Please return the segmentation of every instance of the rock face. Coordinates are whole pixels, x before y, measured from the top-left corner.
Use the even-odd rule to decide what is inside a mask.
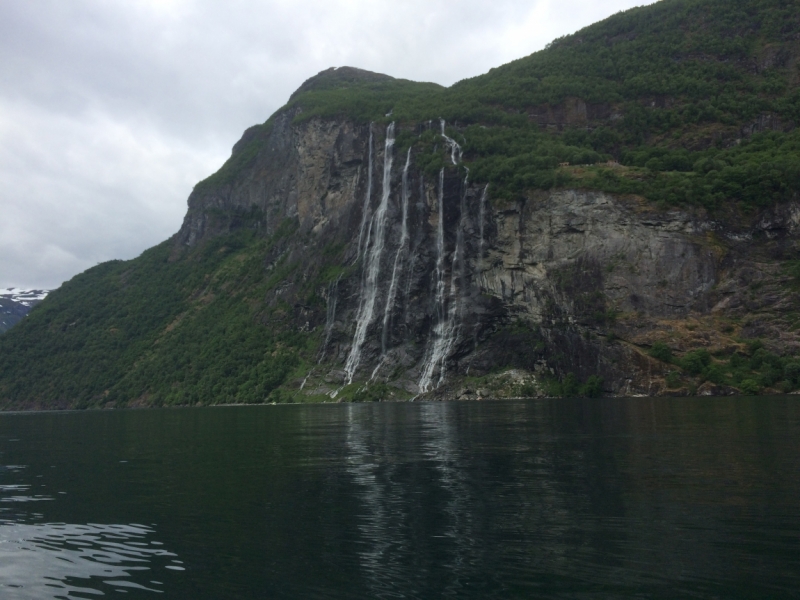
[[[365,177],[369,135],[366,127],[360,127],[348,122],[312,121],[293,128],[294,111],[287,111],[276,116],[274,123],[267,132],[257,127],[247,130],[233,150],[234,157],[247,151],[248,144],[258,144],[260,151],[251,164],[230,182],[208,188],[198,186],[189,199],[189,211],[177,238],[180,245],[192,246],[202,239],[240,226],[242,220],[254,207],[264,213],[264,224],[270,234],[287,218],[297,219],[304,230],[316,228],[321,231],[327,222],[339,221],[350,214],[355,205],[361,176]]]
[[[738,335],[757,334],[778,353],[795,352],[800,345],[787,320],[797,303],[776,260],[798,246],[800,206],[793,204],[745,217],[739,215],[713,220],[701,212],[659,211],[641,199],[573,189],[533,192],[510,203],[493,201],[490,187],[470,182],[456,143],[441,133],[451,164],[436,174],[419,170],[413,152],[395,142],[399,126],[360,125],[346,120],[297,120],[297,111],[285,110],[267,125],[247,130],[228,163],[238,169],[231,177],[199,185],[190,197],[188,214],[174,242],[173,258],[219,234],[250,226],[272,237],[290,222],[295,233],[279,238],[263,261],[266,273],[288,264],[286,279],[263,302],[288,306],[286,316],[302,331],[319,332],[318,364],[298,386],[306,393],[335,395],[346,383],[385,382],[409,393],[448,396],[478,394],[462,382],[499,371],[520,374],[518,380],[536,382],[570,373],[582,382],[593,375],[601,377],[606,394],[665,394],[665,364],[650,358],[645,351],[657,340],[678,351],[701,347],[718,350],[737,345]],[[317,281],[317,304],[298,295],[302,285]]]

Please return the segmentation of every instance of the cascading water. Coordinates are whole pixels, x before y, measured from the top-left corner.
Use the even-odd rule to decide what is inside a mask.
[[[439,174],[439,190],[438,197],[439,221],[437,229],[437,249],[435,306],[437,322],[433,329],[433,344],[427,355],[419,385],[420,392],[430,391],[433,381],[434,374],[438,368],[437,386],[443,382],[446,374],[446,360],[458,338],[460,327],[460,304],[458,295],[457,270],[458,261],[462,261],[463,265],[465,202],[469,173],[468,168],[464,184],[464,191],[461,198],[459,222],[451,266],[449,294],[445,294],[444,249],[444,214],[443,209],[444,189],[444,168]],[[445,121],[440,119],[441,134],[450,150],[452,165],[457,165],[462,157],[462,150],[459,144],[445,133]]]
[[[408,240],[408,205],[409,201],[408,178],[408,174],[411,158],[411,148],[409,148],[407,154],[407,158],[402,175],[402,191],[401,196],[402,212],[401,235],[400,241],[395,256],[390,285],[384,312],[382,332],[382,352],[385,354],[387,347],[388,326],[395,299],[397,288],[398,273]]]
[[[354,375],[360,363],[362,347],[366,337],[368,327],[372,321],[378,292],[378,285],[382,255],[384,250],[388,203],[390,192],[392,160],[392,151],[395,139],[394,134],[395,125],[393,121],[387,128],[385,145],[382,198],[377,210],[370,223],[366,244],[364,246],[364,255],[368,254],[365,266],[365,272],[360,293],[360,300],[356,321],[356,329],[350,352],[345,365],[346,384],[352,383]],[[372,234],[374,229],[374,241]]]
[[[408,262],[406,266],[405,282],[403,286],[403,294],[405,298],[409,298],[414,278],[413,276],[416,265],[419,258],[418,253],[413,250],[418,246],[409,240],[408,258]],[[420,176],[419,181],[418,199],[415,204],[417,211],[421,213],[425,210],[426,206],[425,200],[425,189],[424,178]],[[404,302],[404,314],[407,314],[408,306]]]
[[[321,364],[325,357],[327,349],[332,333],[332,329],[335,322],[336,311],[336,307],[338,299],[338,286],[343,274],[340,274],[337,279],[329,284],[328,293],[328,298],[326,316],[326,323],[324,331],[325,334],[324,339],[317,362],[317,365]],[[316,368],[316,366],[307,373],[300,386],[300,390],[303,390],[308,380]]]
[[[328,299],[326,317],[325,333],[324,342],[322,346],[320,356],[316,364],[321,363],[325,356],[331,336],[336,314],[336,308],[338,300],[338,286],[343,274],[340,274],[335,281],[330,283],[328,293]]]
[[[464,191],[461,196],[459,221],[457,230],[456,243],[452,258],[450,286],[448,302],[447,319],[445,326],[442,330],[441,356],[439,368],[439,377],[437,386],[443,382],[446,374],[446,360],[449,355],[459,336],[461,321],[461,303],[458,295],[459,289],[457,278],[459,262],[462,273],[462,281],[464,263],[463,259],[464,247],[464,226],[466,191],[468,185],[469,169],[464,180]]]
[[[478,265],[479,273],[482,269],[483,264],[484,242],[484,236],[485,216],[489,183],[484,188],[480,199],[479,214],[479,242]]]
[[[373,183],[373,137],[372,124],[370,124],[370,129],[368,151],[368,177],[367,190],[364,201],[361,224],[359,232],[358,245],[358,252],[355,261],[362,257],[362,245],[365,228],[367,223],[370,210],[371,199]]]
[[[451,154],[451,160],[453,165],[457,165],[460,161],[462,156],[462,150],[459,144],[453,139],[447,136],[445,132],[445,119],[440,119],[441,134],[450,150]]]
[[[418,387],[422,393],[430,390],[435,369],[442,361],[442,357],[444,337],[444,328],[446,327],[445,308],[444,237],[444,213],[443,209],[444,191],[444,168],[442,168],[439,175],[438,202],[437,247],[437,258],[435,270],[436,282],[435,302],[436,322],[432,332],[434,340],[433,345],[427,354],[427,358]]]

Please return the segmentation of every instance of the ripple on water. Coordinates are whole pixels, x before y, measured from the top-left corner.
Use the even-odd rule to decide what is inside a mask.
[[[88,595],[101,595],[106,592],[136,590],[160,593],[159,583],[152,579],[158,569],[168,567],[176,555],[163,548],[162,544],[149,539],[155,532],[152,528],[139,524],[87,525],[57,523],[39,524],[8,523],[0,525],[0,597],[8,600],[64,598],[82,598]],[[140,572],[145,572],[142,584],[131,579]]]

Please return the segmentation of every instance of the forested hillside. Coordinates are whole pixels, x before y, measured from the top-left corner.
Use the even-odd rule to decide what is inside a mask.
[[[511,197],[523,189],[575,185],[621,193],[636,193],[666,205],[691,204],[715,209],[732,202],[751,208],[792,198],[800,186],[800,137],[795,128],[800,119],[800,6],[796,0],[663,0],[651,6],[633,9],[553,42],[544,50],[448,88],[382,78],[353,80],[333,70],[296,94],[288,104],[303,107],[299,119],[345,115],[363,121],[420,123],[441,118],[456,127],[450,133],[461,143],[474,180],[493,183],[495,192]],[[436,133],[429,134],[429,172],[435,172],[446,162],[443,154],[435,151]],[[579,167],[618,161],[622,168]]]

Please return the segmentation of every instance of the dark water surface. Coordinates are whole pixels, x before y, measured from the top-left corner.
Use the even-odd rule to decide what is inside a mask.
[[[104,595],[169,599],[461,598],[800,598],[800,398],[574,400],[476,403],[283,406],[0,415],[0,598],[96,598]]]

